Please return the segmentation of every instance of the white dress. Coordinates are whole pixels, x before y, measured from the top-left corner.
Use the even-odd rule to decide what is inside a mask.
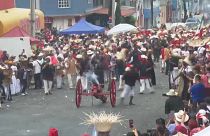
[[[21,88],[20,87],[20,80],[15,77],[15,73],[17,72],[17,67],[15,66],[11,66],[11,68],[13,71],[12,80],[12,84],[10,86],[11,90],[11,94],[13,95],[19,93],[20,93]]]

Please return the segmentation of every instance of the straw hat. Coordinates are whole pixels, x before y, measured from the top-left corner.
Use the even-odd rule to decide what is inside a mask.
[[[93,53],[93,51],[89,50],[87,51],[87,55],[92,55]]]
[[[145,48],[141,48],[142,53],[143,52],[146,52],[148,50]]]
[[[0,69],[3,70],[7,69],[6,68],[0,65]]]
[[[43,53],[39,53],[38,57],[41,57],[45,55]]]
[[[112,123],[104,122],[102,123],[96,123],[95,126],[97,131],[100,132],[109,132],[110,131],[112,127]]]
[[[65,45],[63,48],[64,51],[65,49],[65,51],[69,49],[70,46],[69,45]]]
[[[116,56],[117,60],[122,60],[124,58],[122,53],[121,52],[117,52],[119,53],[116,53]]]
[[[192,63],[189,58],[190,57],[184,57],[186,58],[182,61],[189,65],[192,65]]]
[[[127,72],[131,70],[131,68],[130,67],[126,67],[125,70]]]
[[[175,118],[178,122],[183,122],[181,121],[187,122],[189,119],[189,117],[186,113],[184,120],[183,118],[184,114],[185,114],[183,110],[179,110],[179,112],[175,113],[174,112]]]
[[[50,46],[47,46],[47,47],[42,50],[44,51],[54,51],[54,48]]]
[[[176,93],[174,89],[170,89],[169,92],[166,93],[167,96],[177,96],[178,95],[177,91]]]
[[[98,132],[109,132],[111,130],[112,126],[114,123],[118,123],[122,122],[122,116],[118,114],[108,113],[110,114],[108,114],[104,112],[100,112],[99,114],[93,113],[89,114],[85,113],[86,117],[83,124],[88,125],[89,125],[93,124]]]
[[[75,56],[77,57],[75,58],[80,59],[84,57],[80,54],[79,54]]]
[[[8,65],[14,65],[15,64],[14,61],[6,60],[4,63]]]

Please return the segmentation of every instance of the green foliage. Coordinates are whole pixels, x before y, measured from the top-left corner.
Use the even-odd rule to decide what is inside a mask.
[[[136,19],[134,16],[130,16],[126,17],[123,17],[122,22],[125,23],[133,25],[135,25]]]
[[[122,20],[121,11],[121,7],[120,0],[115,1],[117,2],[117,4],[115,14],[115,25],[116,25],[120,24]]]

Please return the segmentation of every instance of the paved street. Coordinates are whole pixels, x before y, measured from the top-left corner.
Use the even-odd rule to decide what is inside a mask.
[[[154,87],[155,93],[149,95],[147,91],[144,95],[138,95],[139,87],[136,88],[136,95],[134,99],[135,106],[118,106],[118,105],[114,108],[112,108],[109,101],[105,105],[95,99],[94,100],[94,104],[92,107],[91,97],[82,97],[82,106],[78,109],[76,108],[74,99],[75,95],[74,90],[63,89],[59,90],[53,90],[53,95],[45,96],[43,90],[30,90],[28,96],[15,96],[13,103],[6,103],[3,110],[0,110],[0,136],[47,136],[50,127],[55,127],[59,129],[59,136],[79,136],[85,132],[91,132],[92,127],[85,126],[80,124],[82,121],[83,116],[83,112],[89,112],[93,111],[95,112],[104,110],[108,112],[121,113],[125,119],[134,119],[134,124],[141,132],[147,129],[155,127],[155,119],[161,117],[165,117],[164,112],[164,103],[166,98],[162,97],[162,93],[168,91],[167,82],[167,76],[159,73],[158,67],[156,71],[157,81],[158,86]],[[125,126],[128,125],[128,121],[125,121],[122,127],[120,124],[114,125],[111,135],[114,136],[121,136],[130,130]],[[125,103],[128,103],[128,99],[126,99]],[[117,102],[119,104],[119,97]]]

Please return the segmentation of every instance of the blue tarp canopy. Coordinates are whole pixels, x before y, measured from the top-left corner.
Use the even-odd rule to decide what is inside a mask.
[[[91,34],[102,33],[106,30],[105,29],[104,27],[97,26],[87,22],[87,21],[83,19],[81,20],[77,23],[73,25],[73,26],[61,31],[60,30],[60,34]]]

